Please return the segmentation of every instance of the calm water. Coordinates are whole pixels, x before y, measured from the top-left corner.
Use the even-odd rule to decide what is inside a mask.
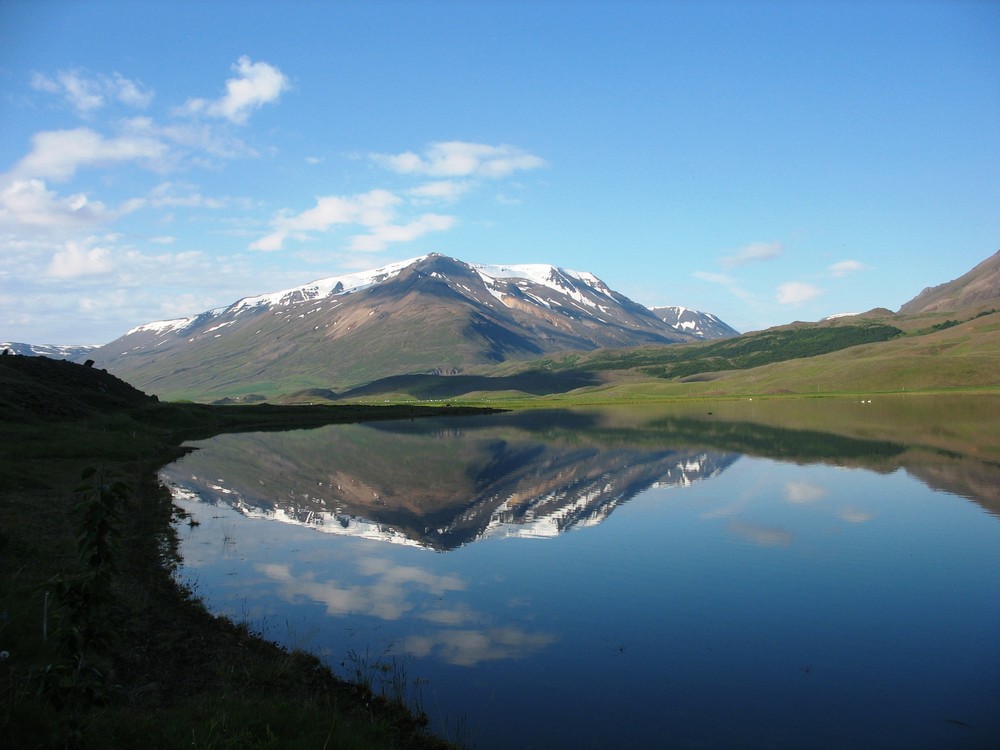
[[[162,472],[178,502],[200,525],[181,525],[182,576],[213,609],[260,629],[271,639],[318,653],[338,672],[394,694],[404,680],[409,700],[428,714],[435,731],[478,748],[736,747],[745,748],[993,748],[1000,741],[1000,455],[983,441],[997,404],[955,411],[891,409],[845,401],[794,407],[690,407],[686,413],[640,410],[545,412],[331,427],[308,431],[219,436]],[[838,434],[815,429],[824,419]]]

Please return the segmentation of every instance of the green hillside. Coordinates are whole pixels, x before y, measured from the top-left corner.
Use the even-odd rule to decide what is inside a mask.
[[[889,313],[809,324],[801,323],[707,343],[601,350],[552,356],[530,362],[481,369],[474,375],[445,377],[421,375],[385,379],[330,397],[362,400],[449,399],[506,401],[539,400],[606,400],[747,395],[766,395],[987,389],[1000,387],[1000,314],[991,308],[958,313],[900,316]]]

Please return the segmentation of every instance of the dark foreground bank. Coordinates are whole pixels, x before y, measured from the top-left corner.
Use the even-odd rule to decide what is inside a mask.
[[[0,358],[0,736],[9,747],[153,748],[449,748],[450,744],[425,732],[424,719],[401,705],[336,677],[312,655],[287,651],[254,635],[246,626],[208,615],[194,592],[180,590],[170,575],[176,560],[172,524],[176,519],[169,492],[157,482],[157,469],[182,454],[181,442],[224,432],[277,429],[471,411],[414,407],[211,407],[193,404],[162,404],[102,371],[62,361],[8,355]]]

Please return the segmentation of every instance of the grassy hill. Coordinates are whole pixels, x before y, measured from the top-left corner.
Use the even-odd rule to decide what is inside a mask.
[[[541,400],[597,400],[833,393],[857,393],[1000,388],[1000,313],[991,308],[974,308],[964,311],[903,316],[884,311],[818,323],[798,323],[718,341],[695,344],[608,349],[546,357],[530,362],[481,369],[474,375],[441,377],[417,375],[379,380],[357,389],[337,394],[326,392],[326,398],[359,400],[450,399],[506,401]]]

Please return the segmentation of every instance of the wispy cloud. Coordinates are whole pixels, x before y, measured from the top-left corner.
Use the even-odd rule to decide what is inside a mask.
[[[785,305],[799,305],[809,301],[821,295],[824,292],[819,288],[815,286],[804,282],[793,281],[781,284],[778,288],[776,298],[779,303]]]
[[[492,145],[459,141],[431,143],[421,154],[410,151],[397,154],[370,154],[370,158],[376,163],[397,173],[446,178],[454,177],[503,178],[515,172],[538,169],[547,165],[543,159],[511,145]]]
[[[772,260],[783,255],[784,249],[780,242],[754,242],[741,248],[734,253],[723,257],[720,262],[724,268],[738,267],[754,263]]]
[[[148,199],[149,204],[158,207],[194,207],[214,209],[218,209],[226,206],[226,201],[219,198],[206,197],[199,192],[196,186],[188,183],[174,182],[163,182],[151,189]]]
[[[747,301],[752,300],[753,295],[741,286],[738,280],[734,277],[728,274],[700,271],[695,271],[691,275],[703,281],[725,287],[730,294],[742,300]]]
[[[472,188],[472,183],[468,181],[439,180],[422,184],[407,191],[407,195],[416,203],[424,203],[439,202],[450,203],[457,200]]]
[[[109,76],[101,74],[95,75],[88,75],[79,70],[58,71],[53,78],[37,72],[32,76],[31,85],[34,89],[63,97],[78,114],[87,115],[106,105],[110,101],[117,101],[132,107],[144,108],[150,105],[155,93],[138,81],[129,79],[116,72]]]
[[[226,80],[225,93],[217,99],[191,98],[179,111],[188,114],[203,114],[210,117],[223,118],[237,124],[245,123],[253,111],[266,104],[276,101],[291,85],[289,79],[276,67],[264,62],[252,62],[248,56],[242,56],[232,67],[237,76]]]
[[[696,278],[711,283],[729,286],[735,283],[735,279],[731,275],[712,272],[695,271],[692,275]]]
[[[833,275],[837,277],[841,277],[865,270],[869,267],[857,260],[844,260],[833,264],[828,267],[828,271]]]

